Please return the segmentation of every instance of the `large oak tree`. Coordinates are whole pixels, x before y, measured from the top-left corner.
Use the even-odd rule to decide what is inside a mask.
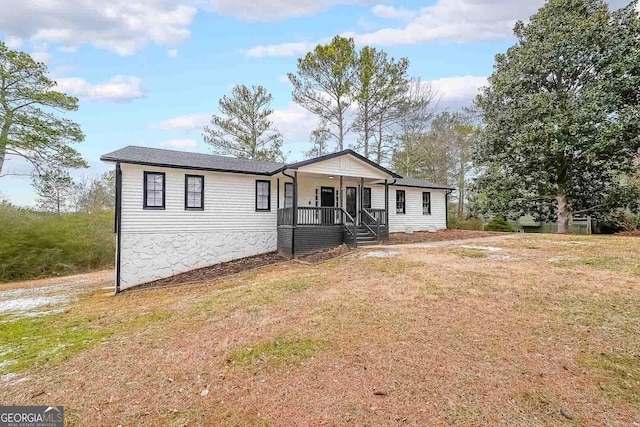
[[[518,22],[514,30],[518,42],[504,54],[497,54],[494,72],[489,79],[489,85],[476,100],[485,122],[478,158],[487,172],[478,182],[478,188],[486,197],[489,210],[505,214],[532,213],[540,219],[557,219],[558,232],[567,232],[570,218],[575,213],[596,213],[609,210],[621,202],[620,176],[632,170],[634,157],[640,146],[640,24],[635,1],[617,11],[611,11],[604,0],[549,0],[528,23]]]

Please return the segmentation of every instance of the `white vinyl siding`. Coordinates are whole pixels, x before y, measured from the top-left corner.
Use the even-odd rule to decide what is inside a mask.
[[[186,179],[195,171],[122,164],[121,288],[125,288],[214,264],[277,250],[276,210],[268,211],[256,211],[256,179],[267,180],[266,191],[274,198],[275,179],[263,178],[253,175],[196,171],[204,177],[204,192],[203,209],[197,210],[187,208],[190,196],[197,205],[199,185]],[[164,172],[164,209],[143,208],[144,188],[144,172]],[[276,200],[266,200],[270,204],[274,204]]]
[[[271,205],[275,207],[275,179],[232,173],[206,172],[196,171],[204,177],[204,211],[185,211],[185,175],[191,175],[195,171],[122,164],[122,232],[146,232],[150,233],[165,232],[212,231],[276,231],[276,209],[269,212],[255,210],[256,194],[256,179],[265,179],[271,181]],[[143,172],[165,172],[165,210],[143,210]]]
[[[428,189],[408,187],[403,187],[389,186],[389,232],[424,231],[434,228],[439,229],[446,229],[446,223],[445,190]],[[384,209],[384,185],[372,186],[372,202],[373,208],[380,209]],[[396,189],[405,190],[405,214],[396,214]],[[431,215],[423,215],[423,200],[422,192],[428,191],[431,195]]]
[[[298,171],[304,173],[312,173],[323,174],[337,178],[341,175],[345,177],[359,177],[374,179],[387,179],[391,177],[381,170],[362,161],[350,155],[346,155],[337,157],[314,163],[299,168]]]

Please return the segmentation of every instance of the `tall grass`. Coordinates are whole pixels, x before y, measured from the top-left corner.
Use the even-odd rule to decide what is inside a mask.
[[[111,266],[114,262],[115,242],[113,231],[113,212],[83,213],[71,213],[59,215],[38,212],[0,203],[0,282],[63,275]]]

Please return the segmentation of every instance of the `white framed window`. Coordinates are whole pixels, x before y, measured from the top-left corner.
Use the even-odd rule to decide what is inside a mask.
[[[165,209],[165,184],[166,182],[165,173],[161,172],[152,172],[144,171],[144,182],[143,187],[144,197],[143,208],[151,210],[160,210]]]
[[[406,212],[406,195],[404,190],[396,190],[396,213],[399,214],[405,214]]]
[[[270,211],[270,200],[271,182],[266,180],[256,180],[256,188],[255,207],[256,211]]]
[[[431,213],[431,193],[429,192],[424,192],[423,191],[422,196],[423,215],[430,215]]]
[[[185,210],[204,210],[204,176],[200,175],[185,175]]]

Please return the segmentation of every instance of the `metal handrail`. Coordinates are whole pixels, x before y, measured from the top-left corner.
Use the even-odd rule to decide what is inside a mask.
[[[353,217],[345,210],[342,208],[338,208],[342,213],[342,215],[347,218],[345,219],[350,219],[353,225],[352,226],[353,230],[350,230],[348,226],[346,225],[347,221],[343,221],[343,224],[348,233],[351,235],[354,246],[355,247],[357,247],[357,224]]]
[[[376,240],[379,240],[379,224],[380,226],[379,220],[372,216],[366,209],[362,209],[361,212],[361,216],[365,216],[369,218],[375,222],[376,224],[377,232],[375,231],[363,220],[362,223],[376,238]]]

